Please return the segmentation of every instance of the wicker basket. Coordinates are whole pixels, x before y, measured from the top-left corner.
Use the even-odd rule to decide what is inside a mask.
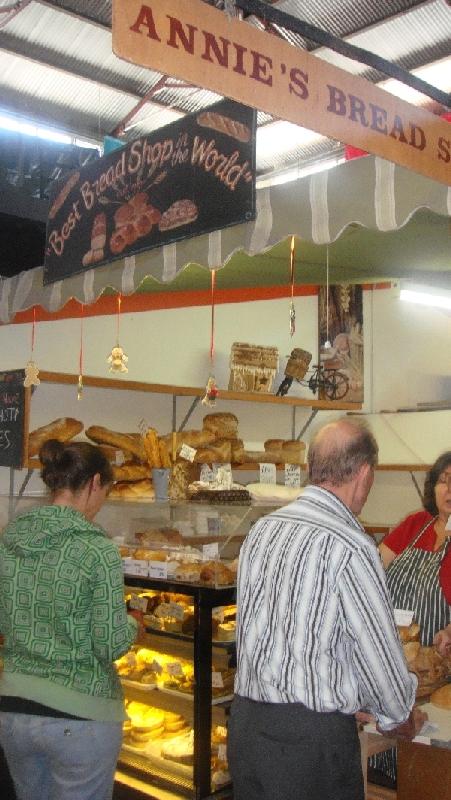
[[[285,375],[299,380],[303,379],[309,367],[312,357],[311,353],[300,348],[296,348],[292,350],[285,369]]]

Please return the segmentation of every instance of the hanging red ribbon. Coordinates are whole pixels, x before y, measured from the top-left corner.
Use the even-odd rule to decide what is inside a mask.
[[[122,297],[120,292],[117,297],[117,343],[119,343],[120,321]]]
[[[80,330],[80,340],[79,363],[79,376],[83,376],[83,336],[84,306],[85,305],[81,304]]]
[[[35,337],[36,317],[36,308],[34,305],[33,310],[33,321],[32,326],[31,347],[31,356],[33,356],[35,341]]]
[[[295,238],[294,236],[291,237],[290,254],[290,275],[291,291],[290,314],[290,335],[293,336],[295,332],[295,319],[294,294],[295,261]]]
[[[210,350],[210,360],[213,367],[215,352],[215,344],[214,340],[215,332],[215,297],[216,275],[216,270],[211,270],[211,327]]]

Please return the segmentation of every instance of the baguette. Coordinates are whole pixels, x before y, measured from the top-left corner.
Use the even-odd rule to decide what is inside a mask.
[[[138,499],[141,497],[151,499],[155,499],[155,495],[152,483],[148,478],[133,482],[118,482],[113,485],[109,493],[109,497],[113,499]]]
[[[161,438],[162,440],[170,450],[173,445],[173,436],[175,436],[175,446],[176,452],[180,450],[183,444],[196,448],[200,446],[205,446],[214,442],[216,437],[212,431],[202,430],[188,430],[177,432],[175,435],[171,433]]]
[[[87,437],[98,444],[107,444],[131,453],[141,461],[146,462],[146,455],[142,439],[139,435],[135,437],[131,435],[113,431],[103,427],[94,425],[87,428],[85,432]]]
[[[59,418],[43,426],[36,429],[29,434],[28,447],[28,456],[31,457],[38,454],[42,445],[50,439],[56,439],[62,442],[68,441],[78,434],[83,430],[83,423],[73,418]]]
[[[157,432],[154,428],[148,428],[146,432],[143,436],[143,442],[148,464],[150,468],[161,468],[161,462]]]
[[[123,463],[125,464],[119,466],[115,465],[112,466],[113,474],[114,481],[136,481],[148,478],[149,468],[145,465],[131,463],[131,464]]]

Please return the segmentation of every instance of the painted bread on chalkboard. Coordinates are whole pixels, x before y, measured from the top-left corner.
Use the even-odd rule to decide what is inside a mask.
[[[198,215],[198,208],[190,199],[182,199],[175,202],[163,213],[159,222],[159,227],[160,231],[164,231],[188,224],[196,220]]]
[[[242,123],[218,113],[210,111],[199,113],[197,120],[198,124],[203,127],[207,127],[230,136],[242,142],[250,142],[251,132],[249,127]]]

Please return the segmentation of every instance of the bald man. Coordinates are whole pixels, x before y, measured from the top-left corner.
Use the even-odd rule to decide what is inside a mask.
[[[398,635],[381,563],[374,541],[365,533],[356,516],[361,512],[373,482],[378,450],[374,436],[363,425],[345,417],[322,428],[310,444],[308,457],[309,485],[295,502],[259,520],[251,529],[241,549],[238,576],[237,671],[228,737],[228,758],[234,786],[234,800],[364,800],[360,750],[354,713],[362,709],[375,717],[380,730],[412,739],[426,717],[411,711],[415,697],[416,677],[408,672]]]

